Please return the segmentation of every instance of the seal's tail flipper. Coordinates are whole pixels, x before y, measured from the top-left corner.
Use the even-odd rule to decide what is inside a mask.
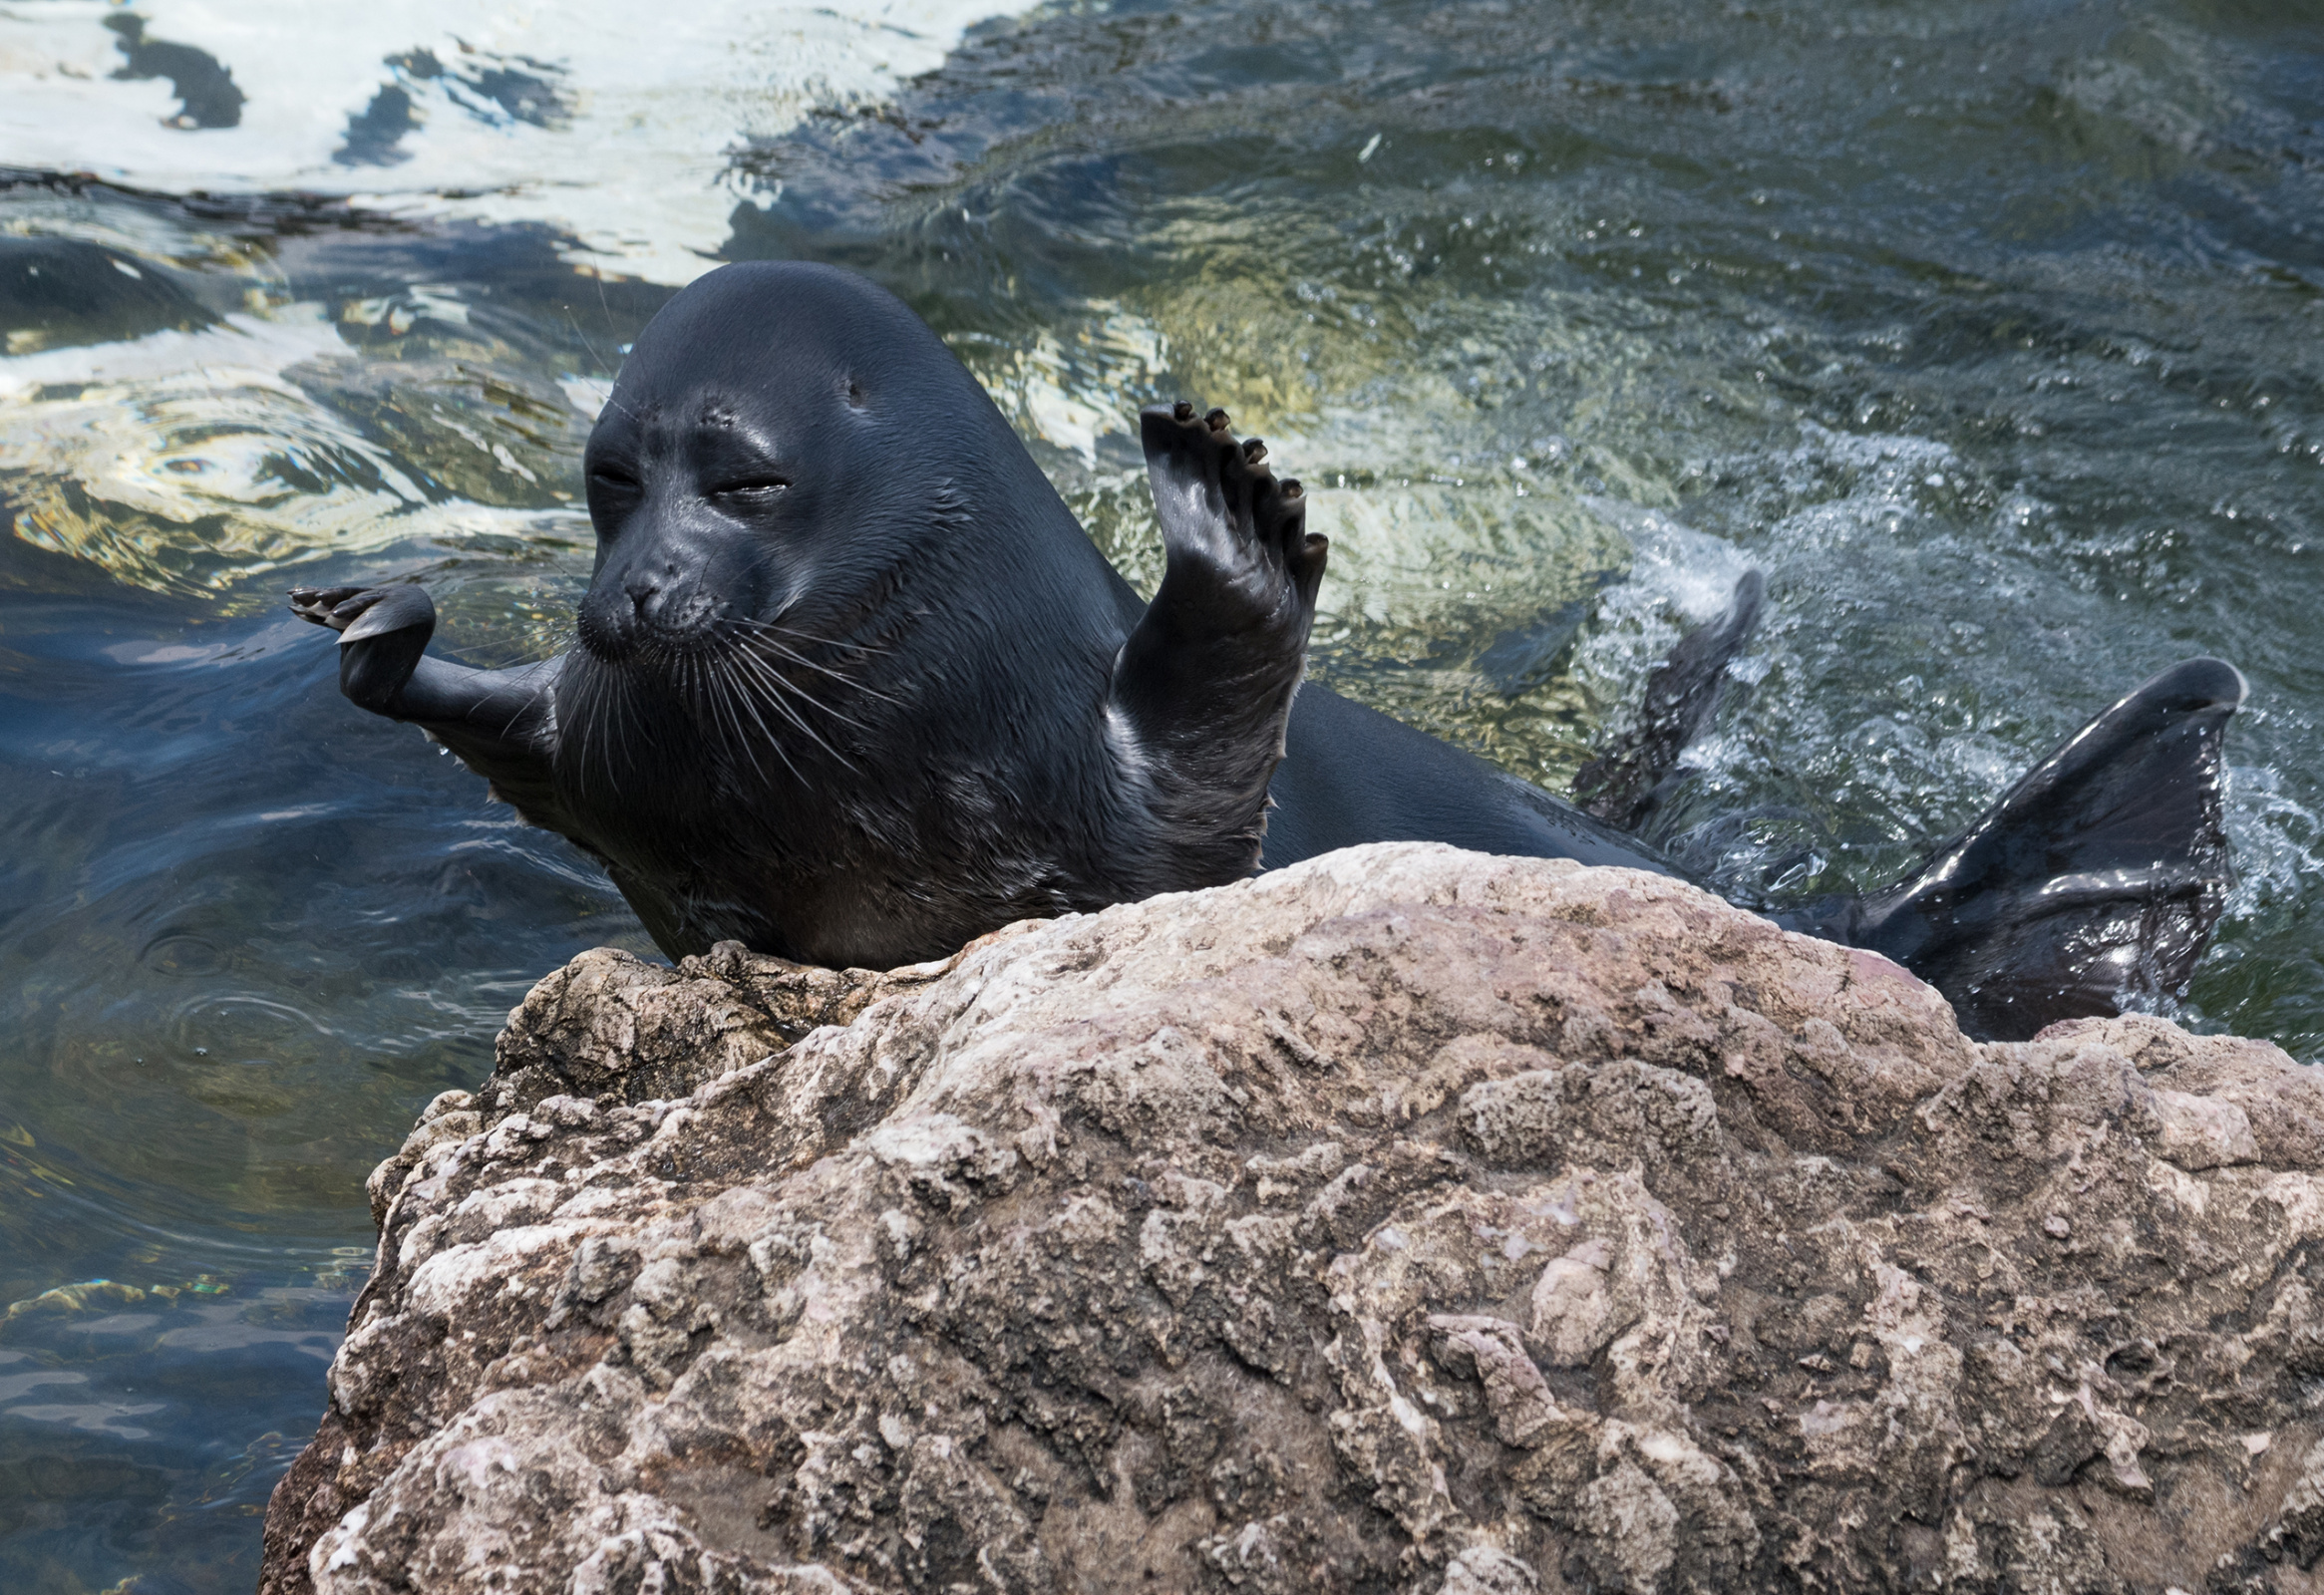
[[[2026,776],[1959,838],[1939,849],[1921,871],[1858,903],[1843,939],[1885,953],[1946,993],[1967,1032],[1988,1039],[2023,1040],[2058,1019],[2117,1014],[2123,998],[2178,991],[2205,946],[2232,879],[2222,815],[2221,749],[2224,726],[2244,699],[2247,685],[2232,665],[2201,657],[2166,669],[2105,711]]]
[[[1626,829],[1635,829],[1652,812],[1682,754],[1715,710],[1728,665],[1738,656],[1756,628],[1764,598],[1765,576],[1755,568],[1738,579],[1730,608],[1718,622],[1701,627],[1683,639],[1650,676],[1637,725],[1576,775],[1572,789],[1577,805],[1594,817]]]

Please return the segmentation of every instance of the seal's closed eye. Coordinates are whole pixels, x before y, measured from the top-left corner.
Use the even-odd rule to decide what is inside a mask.
[[[725,498],[767,498],[789,487],[793,484],[789,479],[778,476],[769,475],[719,483],[706,488],[706,496]]]

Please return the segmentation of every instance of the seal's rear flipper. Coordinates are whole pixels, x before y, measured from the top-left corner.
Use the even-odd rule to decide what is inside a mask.
[[[2222,661],[2202,657],[2168,668],[2109,708],[2025,777],[1960,837],[1940,849],[1918,873],[1856,904],[1839,938],[1884,953],[1943,991],[1969,1034],[1995,1040],[2022,1040],[2059,1019],[2117,1014],[2124,999],[2178,991],[2202,952],[2232,880],[2222,816],[2222,731],[2248,690],[2238,671]]]
[[[1650,676],[1637,726],[1578,772],[1573,784],[1574,800],[1586,813],[1624,829],[1636,829],[1652,811],[1680,757],[1715,710],[1728,665],[1739,655],[1755,629],[1764,599],[1765,577],[1755,568],[1738,579],[1727,615],[1685,637]]]

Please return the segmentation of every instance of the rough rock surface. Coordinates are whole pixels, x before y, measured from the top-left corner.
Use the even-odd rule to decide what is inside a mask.
[[[2310,1590],[2324,1526],[2324,1086],[2273,1048],[2135,1018],[2060,1026],[2029,1044],[1971,1045],[1938,995],[1877,956],[1796,937],[1669,879],[1393,844],[1341,853],[1254,882],[1000,932],[946,964],[884,974],[804,970],[727,949],[674,971],[594,952],[541,984],[512,1018],[486,1090],[443,1097],[379,1178],[380,1259],[331,1372],[329,1412],[271,1506],[263,1591],[1151,1591]]]

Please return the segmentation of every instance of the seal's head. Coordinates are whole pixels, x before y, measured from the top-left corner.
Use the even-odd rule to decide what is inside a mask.
[[[554,688],[556,800],[669,947],[732,934],[779,898],[792,918],[837,927],[817,952],[908,952],[991,916],[967,901],[1022,897],[1007,814],[1095,801],[1109,671],[1140,605],[1091,542],[976,380],[913,312],[881,287],[838,268],[788,261],[726,265],[674,296],[639,337],[604,407],[583,459],[597,564]],[[921,884],[921,859],[989,858],[957,904]],[[805,880],[857,882],[810,906]],[[751,881],[752,909],[724,900]]]
[[[972,434],[1001,425],[988,400],[930,330],[890,294],[850,273],[808,263],[766,262],[724,266],[679,294],[648,326],[623,369],[585,451],[586,494],[599,545],[592,585],[579,610],[579,641],[595,659],[659,670],[715,648],[741,630],[772,623],[827,636],[848,609],[875,603],[886,576],[942,532],[952,510],[996,458],[1023,457],[1012,439],[903,437],[903,417],[947,416]]]

